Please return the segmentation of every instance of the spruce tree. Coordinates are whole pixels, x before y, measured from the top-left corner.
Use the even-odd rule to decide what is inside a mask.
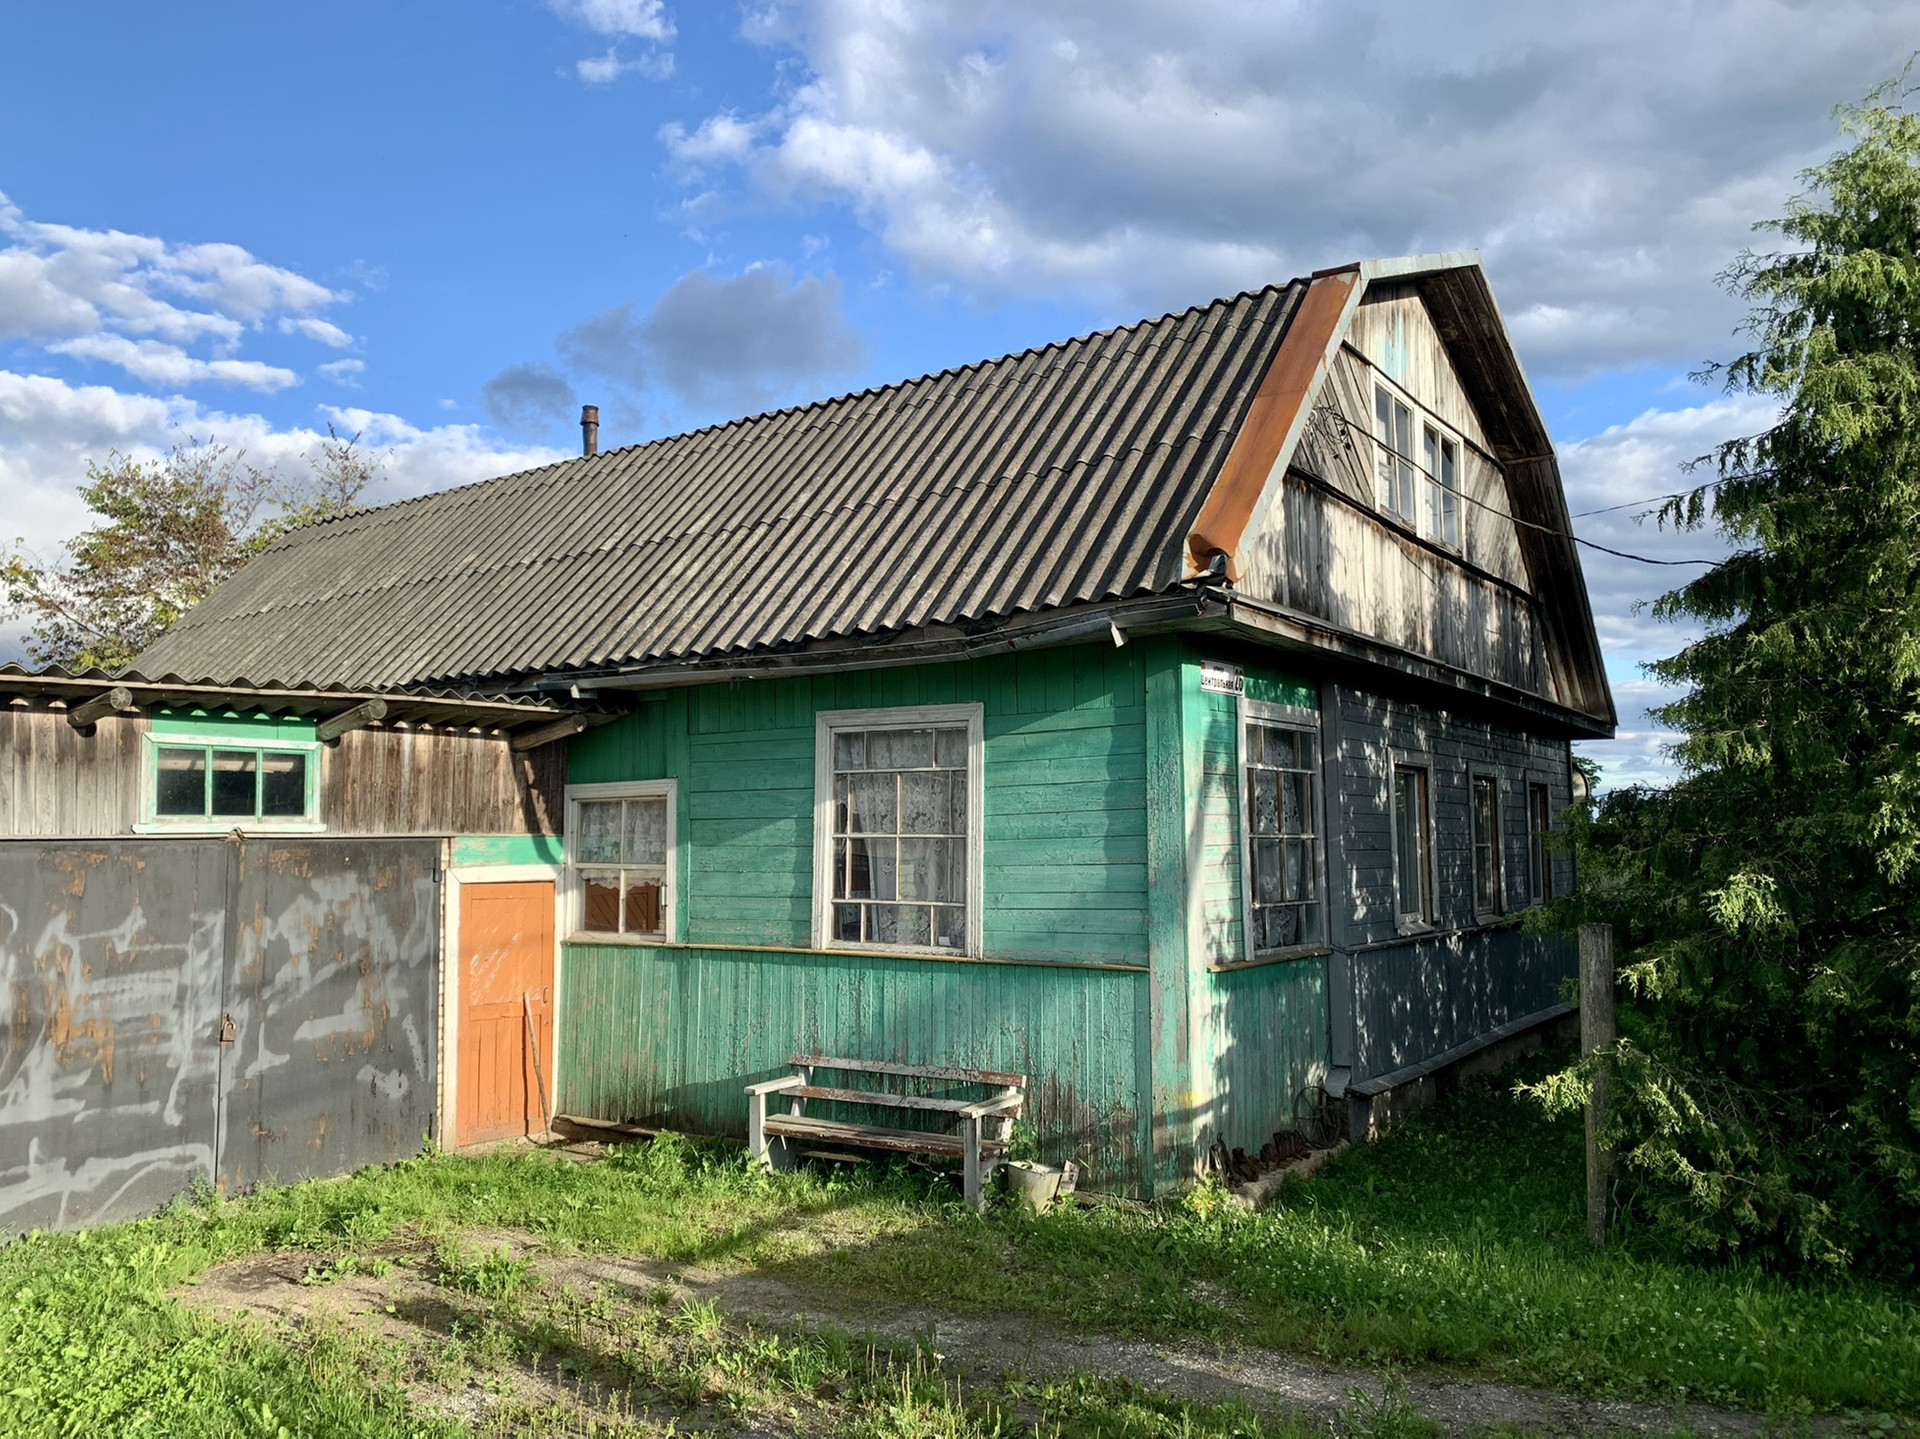
[[[1682,526],[1714,525],[1734,543],[1732,557],[1658,601],[1657,612],[1699,624],[1703,635],[1651,670],[1685,694],[1658,714],[1678,735],[1679,779],[1667,790],[1615,792],[1581,828],[1582,890],[1560,917],[1611,921],[1624,950],[1621,1036],[1613,1067],[1621,1206],[1690,1248],[1912,1272],[1920,1256],[1920,120],[1886,87],[1839,114],[1851,146],[1803,176],[1807,190],[1767,229],[1785,243],[1771,253],[1743,255],[1724,278],[1750,305],[1748,351],[1719,371],[1730,388],[1777,398],[1780,420],[1763,434],[1724,445],[1708,458],[1712,479],[1662,514]],[[1539,1089],[1565,1105],[1583,1092],[1576,1070]]]

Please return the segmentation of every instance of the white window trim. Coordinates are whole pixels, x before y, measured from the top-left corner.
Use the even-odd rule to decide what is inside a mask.
[[[1475,921],[1498,920],[1511,912],[1508,881],[1508,866],[1505,851],[1507,836],[1503,807],[1506,798],[1500,772],[1481,766],[1468,766],[1469,869],[1472,892],[1472,908]],[[1477,862],[1479,839],[1475,789],[1481,780],[1492,783],[1495,831],[1492,850],[1495,871],[1496,907],[1490,910],[1480,906]]]
[[[983,957],[984,705],[972,703],[820,711],[816,713],[816,793],[814,811],[813,945],[814,949],[953,957],[957,951],[939,946],[888,946],[832,940],[833,737],[837,730],[964,725],[967,732],[967,914],[964,956]]]
[[[318,816],[322,795],[319,740],[257,739],[211,730],[204,732],[170,732],[157,735],[149,731],[142,735],[140,790],[140,817],[132,829],[138,835],[178,834],[221,835],[237,832],[252,834],[310,834],[326,832],[326,825]],[[289,819],[244,818],[235,816],[171,817],[157,815],[157,778],[158,750],[164,747],[296,752],[306,755],[306,782],[311,818]]]
[[[564,895],[561,901],[561,932],[569,942],[602,943],[674,944],[680,941],[679,916],[680,912],[677,819],[677,780],[671,779],[566,785],[565,792]],[[584,930],[582,887],[574,849],[574,838],[579,832],[579,804],[583,801],[647,798],[664,797],[666,818],[665,880],[662,913],[662,938],[658,940],[638,935]]]
[[[1389,505],[1379,505],[1377,491],[1378,455],[1384,443],[1373,429],[1375,418],[1369,415],[1369,433],[1375,450],[1376,512],[1389,523],[1416,536],[1441,549],[1464,559],[1468,553],[1469,502],[1466,495],[1466,456],[1470,447],[1461,433],[1375,365],[1373,383],[1410,409],[1414,453],[1404,456],[1414,469],[1416,492],[1412,517],[1403,517]],[[1425,490],[1429,483],[1438,484],[1438,476],[1429,476],[1422,463],[1424,429],[1431,428],[1443,439],[1452,441],[1455,448],[1456,490],[1459,537],[1457,543],[1449,543],[1442,534],[1430,534],[1423,521]]]
[[[1441,910],[1435,880],[1437,873],[1433,828],[1434,793],[1434,766],[1429,756],[1392,752],[1387,767],[1386,802],[1392,862],[1394,915],[1397,933],[1403,934],[1426,934],[1440,928]],[[1425,915],[1403,913],[1401,907],[1402,895],[1399,836],[1395,815],[1397,771],[1402,768],[1418,770],[1425,776],[1423,786],[1425,803],[1421,829],[1423,855]]]
[[[1242,959],[1248,962],[1321,952],[1327,947],[1331,921],[1325,825],[1324,783],[1325,757],[1320,711],[1316,708],[1284,705],[1248,699],[1242,694],[1238,704],[1236,809],[1239,819],[1242,949]],[[1322,888],[1319,935],[1294,946],[1272,951],[1257,952],[1254,941],[1252,885],[1252,838],[1247,806],[1249,772],[1247,730],[1250,722],[1311,732],[1315,739],[1315,763],[1311,777],[1314,812],[1312,820],[1318,853],[1315,857],[1315,880]]]

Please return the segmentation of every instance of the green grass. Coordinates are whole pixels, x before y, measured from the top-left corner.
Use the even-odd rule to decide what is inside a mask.
[[[961,1220],[798,1260],[797,1270],[849,1286],[916,1294],[927,1304],[971,1304],[1039,1313],[1085,1327],[1160,1337],[1195,1334],[1298,1350],[1343,1363],[1460,1366],[1506,1379],[1608,1395],[1791,1409],[1920,1411],[1920,1309],[1913,1296],[1868,1283],[1792,1280],[1749,1266],[1700,1267],[1617,1246],[1595,1255],[1585,1238],[1582,1140],[1578,1122],[1549,1121],[1511,1093],[1512,1075],[1469,1084],[1460,1095],[1411,1117],[1381,1143],[1343,1155],[1312,1179],[1289,1186],[1278,1206],[1256,1216],[1202,1200],[1159,1214],[1116,1208],[1060,1212],[1036,1222],[1009,1216],[970,1228]]]
[[[560,1365],[597,1395],[626,1394],[592,1421],[620,1427],[619,1402],[697,1413],[794,1413],[805,1428],[884,1435],[1027,1433],[1037,1422],[1066,1434],[1270,1434],[1242,1411],[1196,1407],[1093,1381],[966,1390],[939,1364],[832,1337],[752,1332],[700,1307],[596,1313],[499,1245],[499,1231],[520,1231],[545,1244],[747,1269],[932,1308],[1002,1309],[1131,1336],[1218,1338],[1288,1347],[1349,1364],[1436,1365],[1595,1393],[1744,1404],[1782,1410],[1920,1411],[1920,1310],[1911,1296],[1865,1284],[1798,1282],[1745,1267],[1698,1268],[1620,1247],[1595,1256],[1583,1239],[1578,1127],[1548,1122],[1504,1091],[1481,1083],[1286,1191],[1281,1207],[1253,1216],[1199,1198],[1158,1211],[1123,1205],[983,1218],[904,1174],[752,1176],[735,1153],[676,1140],[622,1151],[610,1162],[585,1167],[539,1155],[433,1156],[338,1181],[264,1190],[242,1201],[182,1205],[154,1219],[83,1235],[38,1235],[0,1248],[0,1431],[9,1434],[405,1435],[464,1432],[419,1407],[420,1384],[532,1362]],[[213,1263],[274,1249],[297,1251],[308,1285],[333,1286],[416,1264],[451,1319],[438,1347],[398,1351],[348,1327],[312,1326],[276,1340],[186,1309],[170,1295]],[[504,1432],[582,1432],[578,1410],[491,1414]],[[1357,1405],[1347,1425],[1355,1433],[1405,1429],[1393,1412]]]

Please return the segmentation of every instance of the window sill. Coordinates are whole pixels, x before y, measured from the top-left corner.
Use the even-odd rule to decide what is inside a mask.
[[[1325,956],[1333,952],[1329,946],[1317,944],[1292,947],[1285,950],[1257,954],[1252,958],[1210,963],[1205,967],[1209,973],[1222,973]]]
[[[607,933],[573,929],[564,936],[564,943],[589,945],[661,946],[674,943],[663,934]]]
[[[238,832],[245,836],[320,834],[326,832],[326,825],[315,821],[292,821],[268,823],[245,823],[183,820],[178,822],[144,821],[132,825],[133,833],[144,836],[158,836],[175,835],[205,837],[220,837]]]

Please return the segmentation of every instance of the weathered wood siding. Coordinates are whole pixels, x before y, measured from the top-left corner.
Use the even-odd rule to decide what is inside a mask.
[[[502,835],[560,833],[564,823],[565,743],[551,744],[523,754],[511,753],[506,736],[469,729],[410,727],[367,727],[342,735],[337,748],[322,747],[320,817],[330,832],[346,834],[431,833]]]
[[[1544,653],[1532,583],[1525,566],[1504,477],[1421,299],[1403,287],[1371,290],[1334,362],[1306,434],[1287,472],[1274,480],[1275,491],[1258,532],[1249,541],[1242,586],[1248,593],[1527,692],[1559,699]],[[1383,373],[1462,440],[1460,475],[1463,546],[1458,554],[1421,538],[1378,509],[1372,436],[1374,375]]]
[[[1481,719],[1339,686],[1336,691],[1330,812],[1337,815],[1329,857],[1336,956],[1332,1000],[1334,1063],[1352,1065],[1357,1080],[1433,1057],[1488,1030],[1558,1003],[1560,981],[1574,973],[1572,947],[1559,937],[1523,935],[1514,923],[1529,903],[1527,785],[1545,784],[1556,816],[1571,804],[1567,742],[1524,732]],[[1396,920],[1391,785],[1395,760],[1428,767],[1436,922],[1430,932],[1403,934]],[[1491,927],[1474,914],[1470,785],[1473,773],[1492,775],[1499,787],[1505,909],[1511,919]],[[1551,859],[1555,892],[1566,893],[1575,878],[1569,853]]]
[[[561,993],[560,1104],[566,1112],[658,1123],[710,1133],[744,1134],[746,1084],[787,1072],[789,1054],[811,1052],[1015,1070],[1033,1076],[1027,1115],[1048,1161],[1076,1160],[1101,1189],[1137,1192],[1143,1135],[1138,1089],[1146,974],[1087,966],[996,964],[855,952],[798,953],[746,948],[572,944],[567,947]]]
[[[342,736],[337,747],[321,747],[317,814],[329,833],[345,835],[416,834],[557,834],[562,826],[566,745],[557,743],[521,756],[510,753],[505,736],[473,730],[413,726],[364,728]],[[18,701],[0,708],[0,836],[99,837],[132,834],[139,819],[149,717],[144,714],[102,719],[91,737],[82,737],[67,722],[64,706]],[[219,719],[195,719],[200,733],[217,733]]]
[[[17,700],[0,708],[0,835],[44,837],[102,837],[132,833],[139,816],[140,772],[147,717],[109,717],[99,722],[92,737],[82,737],[67,722],[65,709]]]
[[[961,663],[700,687],[642,701],[633,715],[573,742],[570,776],[574,783],[669,778],[679,781],[682,939],[698,943],[805,947],[811,944],[816,711],[978,701],[984,708],[984,946],[988,957],[1146,964],[1145,700],[1137,649],[1100,644]]]

